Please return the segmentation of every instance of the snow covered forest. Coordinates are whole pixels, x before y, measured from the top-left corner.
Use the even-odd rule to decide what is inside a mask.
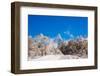
[[[28,60],[54,60],[69,59],[77,59],[84,58],[88,58],[88,42],[87,38],[81,37],[76,38],[67,40],[63,39],[59,33],[55,38],[51,38],[42,34],[40,34],[34,37],[29,36],[28,39]]]

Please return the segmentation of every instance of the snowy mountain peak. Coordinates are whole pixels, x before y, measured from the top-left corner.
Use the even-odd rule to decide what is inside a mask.
[[[30,36],[29,34],[28,38],[32,38],[31,34]]]
[[[40,34],[35,36],[34,38],[36,39],[40,39],[45,37],[41,32]]]
[[[61,36],[61,34],[58,34],[56,38],[57,39],[63,40]]]
[[[44,36],[41,32],[40,35],[41,36],[43,37]]]
[[[54,43],[55,41],[58,45],[63,42],[63,40],[60,34],[58,34],[54,40]]]

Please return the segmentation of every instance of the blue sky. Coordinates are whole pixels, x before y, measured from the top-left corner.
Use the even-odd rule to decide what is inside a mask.
[[[32,36],[33,37],[40,34],[41,33],[49,37],[53,38],[57,36],[59,33],[62,37],[62,38],[66,39],[75,38],[79,36],[86,36],[87,38],[88,34],[88,17],[82,17],[66,16],[59,16],[43,15],[28,15],[28,36]]]

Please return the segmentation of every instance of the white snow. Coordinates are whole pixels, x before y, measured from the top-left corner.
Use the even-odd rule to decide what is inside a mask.
[[[79,59],[80,57],[73,55],[48,55],[44,56],[38,57],[34,59],[29,58],[29,60],[35,60],[33,61],[37,60],[35,61],[46,60],[56,60],[69,59]]]

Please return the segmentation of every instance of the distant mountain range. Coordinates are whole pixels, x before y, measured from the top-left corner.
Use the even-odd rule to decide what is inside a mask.
[[[33,38],[30,36],[28,38],[28,56],[33,59],[36,58],[47,55],[68,55],[66,54],[71,55],[76,55],[81,56],[86,55],[87,57],[87,48],[89,47],[87,45],[88,41],[87,43],[87,38],[80,37],[75,39],[69,40],[64,40],[59,33],[56,37],[52,38],[46,36],[42,34],[40,34],[38,35]]]

